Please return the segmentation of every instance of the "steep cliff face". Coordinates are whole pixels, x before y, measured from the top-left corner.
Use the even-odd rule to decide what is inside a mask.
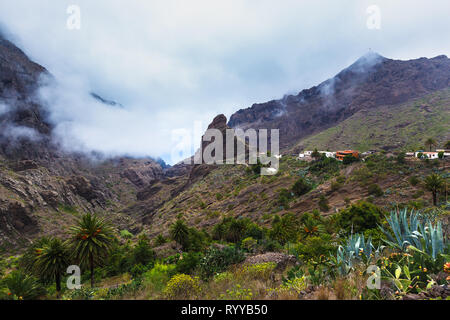
[[[19,247],[27,241],[42,234],[57,234],[63,232],[64,226],[71,223],[75,217],[84,212],[96,212],[106,214],[117,212],[137,201],[136,197],[137,191],[163,176],[163,164],[152,159],[137,159],[123,158],[102,160],[85,155],[62,152],[52,138],[52,125],[48,120],[47,112],[36,97],[36,91],[41,84],[42,76],[52,78],[45,68],[31,61],[24,52],[0,35],[0,251]],[[114,216],[118,224],[132,229],[139,223],[133,219],[124,219],[120,216]]]
[[[407,61],[391,60],[373,53],[361,58],[352,65],[342,71],[333,78],[326,81],[317,86],[302,91],[297,95],[286,96],[282,99],[254,105],[250,108],[240,110],[231,116],[228,126],[235,128],[280,128],[280,144],[285,147],[306,136],[318,132],[335,125],[361,110],[377,108],[378,106],[398,104],[450,86],[450,60],[445,56],[440,56],[430,59],[423,58]]]

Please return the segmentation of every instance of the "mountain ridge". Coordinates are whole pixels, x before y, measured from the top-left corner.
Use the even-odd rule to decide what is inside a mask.
[[[344,69],[335,76],[313,87],[300,91],[298,95],[290,95],[278,100],[254,104],[249,108],[239,110],[232,115],[228,123],[230,127],[243,129],[252,128],[280,128],[280,143],[282,147],[287,147],[291,142],[328,128],[348,118],[359,110],[377,107],[383,105],[398,104],[434,91],[450,87],[450,59],[443,55],[428,59],[424,58],[404,61],[388,59],[375,54],[370,60],[378,59],[377,63],[367,63],[367,57],[362,57],[350,66]]]

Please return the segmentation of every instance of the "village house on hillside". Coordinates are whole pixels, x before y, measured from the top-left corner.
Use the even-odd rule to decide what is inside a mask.
[[[440,153],[436,152],[426,152],[419,151],[415,152],[415,157],[419,158],[419,154],[423,155],[421,156],[424,157],[425,157],[429,159],[437,159],[439,158],[438,154]]]
[[[436,149],[437,154],[438,153],[442,152],[444,156],[445,157],[450,157],[450,149]]]
[[[352,156],[356,158],[359,158],[359,152],[354,150],[345,150],[343,151],[336,151],[336,156],[335,156],[337,160],[343,161],[344,157],[347,156]]]

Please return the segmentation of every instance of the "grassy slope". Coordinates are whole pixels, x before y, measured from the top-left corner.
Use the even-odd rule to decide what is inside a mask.
[[[312,191],[291,201],[288,209],[283,209],[277,202],[280,188],[285,188],[289,189],[299,177],[300,173],[310,165],[306,162],[297,160],[290,156],[284,156],[280,164],[280,171],[277,175],[270,177],[262,177],[246,173],[244,166],[220,166],[203,179],[167,202],[153,214],[153,218],[147,227],[150,237],[154,237],[161,232],[168,236],[169,226],[179,217],[185,218],[189,224],[201,228],[210,229],[225,216],[248,217],[259,224],[269,226],[274,214],[282,215],[287,212],[292,212],[298,215],[318,208],[318,202],[321,195],[325,196],[329,202],[330,210],[322,214],[329,215],[346,206],[345,198],[353,203],[361,199],[369,197],[367,186],[371,183],[376,183],[387,193],[383,196],[374,199],[374,203],[382,207],[389,206],[393,203],[405,203],[421,199],[427,204],[431,202],[430,193],[422,191],[422,185],[411,186],[407,180],[413,175],[422,178],[437,169],[442,170],[443,162],[436,162],[429,166],[420,161],[409,161],[403,165],[397,165],[394,159],[383,161],[384,169],[372,172],[369,178],[361,177],[360,169],[366,166],[362,162],[347,166],[340,166],[340,171],[325,175],[318,175],[307,174],[307,178],[316,185]],[[346,180],[338,190],[332,190],[331,184],[338,175],[344,176]]]
[[[365,151],[372,149],[380,149],[384,147],[406,151],[421,148],[426,138],[433,137],[441,145],[450,138],[450,88],[408,102],[400,105],[379,107],[373,110],[361,111],[336,126],[301,140],[298,145],[302,145],[306,149],[318,148],[324,150],[332,150],[350,148]]]

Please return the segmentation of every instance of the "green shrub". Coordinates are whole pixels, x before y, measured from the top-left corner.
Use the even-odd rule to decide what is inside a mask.
[[[384,216],[384,212],[374,204],[364,201],[359,201],[359,202],[350,206],[340,211],[337,215],[336,222],[339,227],[349,232],[353,230],[354,233],[363,232],[367,229],[377,228],[378,225],[382,223],[382,220]]]
[[[256,248],[257,244],[257,240],[251,237],[248,237],[243,240],[242,239],[241,247],[247,251],[248,252],[254,252]]]
[[[275,262],[265,262],[267,263],[262,263],[247,265],[247,264],[241,267],[241,268],[238,272],[239,275],[245,279],[263,280],[265,281],[269,280],[269,279],[277,265]]]
[[[324,212],[328,212],[330,208],[328,202],[327,198],[323,195],[321,195],[318,203],[320,210]]]
[[[136,265],[140,264],[144,266],[148,264],[154,260],[155,258],[155,253],[152,249],[147,239],[144,238],[139,240],[139,241],[133,249],[132,252],[132,263]]]
[[[231,217],[226,217],[219,223],[215,225],[213,229],[212,234],[213,239],[218,240],[224,240],[230,242],[238,243],[243,239],[247,237],[252,237],[257,239],[261,239],[264,235],[263,233],[263,229],[254,223],[248,218],[238,219]]]
[[[14,271],[8,275],[4,281],[6,286],[11,294],[18,299],[29,300],[34,300],[45,295],[45,290],[42,286],[37,279],[24,273],[20,271]]]
[[[120,236],[125,239],[131,239],[133,236],[134,235],[127,230],[121,230],[120,232]]]
[[[144,283],[151,286],[155,291],[161,291],[169,280],[175,271],[176,266],[172,264],[166,264],[156,263],[152,269],[148,271],[143,274]]]
[[[413,186],[415,186],[419,184],[420,183],[420,179],[416,176],[411,176],[409,179],[409,183]]]
[[[245,258],[244,253],[240,250],[234,247],[227,246],[221,249],[214,247],[210,247],[207,251],[205,255],[202,259],[199,266],[200,272],[205,279],[215,274],[225,271],[230,265],[235,264],[242,262]]]
[[[130,275],[134,278],[140,277],[143,273],[145,273],[148,269],[147,267],[141,264],[136,264],[131,268],[130,273]]]
[[[372,195],[378,197],[382,196],[384,193],[380,186],[379,186],[376,184],[371,184],[370,186],[369,184],[368,191],[369,195]]]
[[[182,255],[178,261],[176,262],[176,266],[175,270],[177,273],[190,274],[197,268],[202,258],[202,254],[198,252],[189,252],[191,253],[186,253]]]
[[[186,299],[198,296],[200,292],[200,283],[198,277],[193,277],[189,275],[183,274],[177,274],[171,278],[167,284],[167,286],[164,290],[164,295],[169,299]]]
[[[335,250],[335,247],[332,243],[332,239],[331,235],[327,234],[322,234],[318,236],[312,236],[307,238],[302,242],[296,244],[289,249],[290,253],[295,255],[299,259],[305,261],[316,258],[322,255],[327,256]]]
[[[342,163],[345,165],[347,165],[358,161],[358,158],[355,157],[351,155],[346,155],[343,159]]]
[[[285,188],[283,188],[279,190],[277,204],[281,206],[285,209],[288,209],[289,207],[289,203],[292,199],[292,192]]]
[[[312,187],[306,180],[306,179],[301,177],[296,181],[292,187],[292,191],[296,196],[300,196],[305,194],[309,192],[312,188]]]
[[[317,175],[322,174],[332,174],[338,172],[340,163],[339,161],[333,158],[328,158],[324,156],[319,159],[319,160],[314,162],[309,168],[310,172],[311,172]]]
[[[160,234],[155,238],[154,242],[154,246],[160,246],[166,243],[167,243],[167,239],[161,234]]]

